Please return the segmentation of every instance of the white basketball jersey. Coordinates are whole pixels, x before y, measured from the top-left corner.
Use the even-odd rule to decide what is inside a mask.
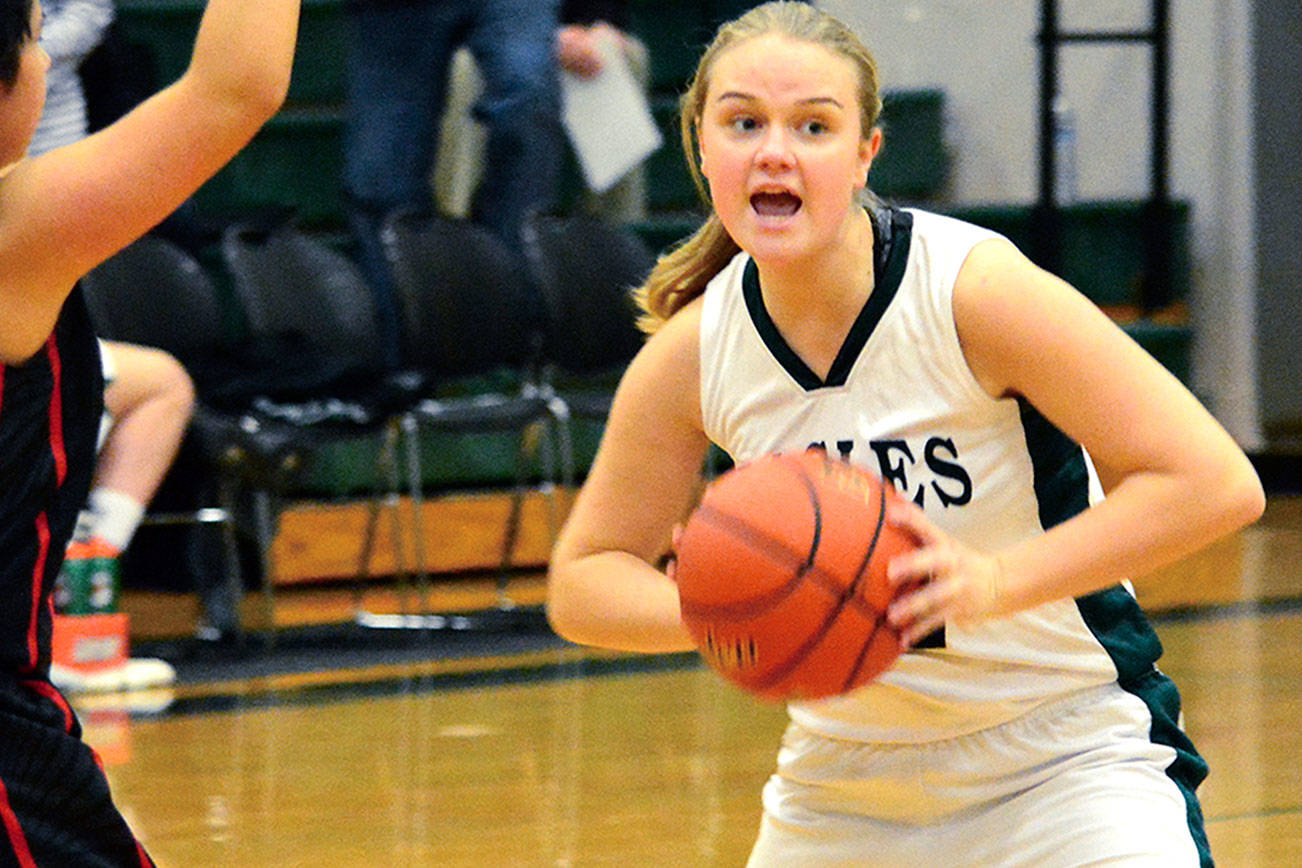
[[[785,343],[764,308],[757,269],[747,254],[739,254],[706,288],[701,329],[701,403],[706,434],[737,462],[817,444],[884,477],[948,533],[976,549],[993,553],[1078,513],[1101,493],[1085,453],[1021,400],[989,398],[972,375],[959,343],[952,310],[952,291],[959,269],[974,246],[997,235],[964,222],[922,211],[889,209],[875,214],[875,287],[824,381],[814,374]],[[831,737],[872,742],[920,742],[953,737],[1002,723],[1052,698],[1119,679],[1124,683],[1151,672],[1161,647],[1129,590],[1120,586],[1077,600],[1063,600],[967,629],[948,624],[939,647],[912,650],[877,681],[840,698],[791,704],[791,718],[806,728]]]

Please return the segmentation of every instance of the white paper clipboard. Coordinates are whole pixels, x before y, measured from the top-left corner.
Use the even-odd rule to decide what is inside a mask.
[[[586,184],[593,192],[604,192],[661,146],[663,139],[654,122],[642,88],[634,77],[620,47],[612,38],[602,38],[598,44],[602,59],[602,71],[590,78],[581,78],[565,70],[561,70],[562,121],[582,169]]]

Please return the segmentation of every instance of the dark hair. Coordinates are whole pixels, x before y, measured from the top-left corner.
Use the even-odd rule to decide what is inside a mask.
[[[0,84],[7,88],[13,87],[17,79],[22,48],[31,37],[31,19],[33,0],[0,0]]]

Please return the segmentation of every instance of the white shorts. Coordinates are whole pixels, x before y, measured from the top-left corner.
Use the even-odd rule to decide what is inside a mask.
[[[776,771],[763,790],[764,816],[749,868],[852,866],[927,868],[931,866],[1057,868],[1111,865],[1168,867],[1210,865],[1197,804],[1190,787],[1180,785],[1167,773],[1178,756],[1175,748],[1149,739],[1155,723],[1145,702],[1113,683],[1056,700],[1008,723],[956,739],[919,744],[861,744],[822,737],[792,723],[784,736]]]

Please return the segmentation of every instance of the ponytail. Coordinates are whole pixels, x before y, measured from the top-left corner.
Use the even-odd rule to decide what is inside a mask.
[[[703,293],[707,284],[741,249],[726,231],[716,215],[711,214],[698,230],[678,246],[661,256],[644,284],[634,291],[634,299],[642,313],[637,325],[648,334],[654,333],[669,317]]]

